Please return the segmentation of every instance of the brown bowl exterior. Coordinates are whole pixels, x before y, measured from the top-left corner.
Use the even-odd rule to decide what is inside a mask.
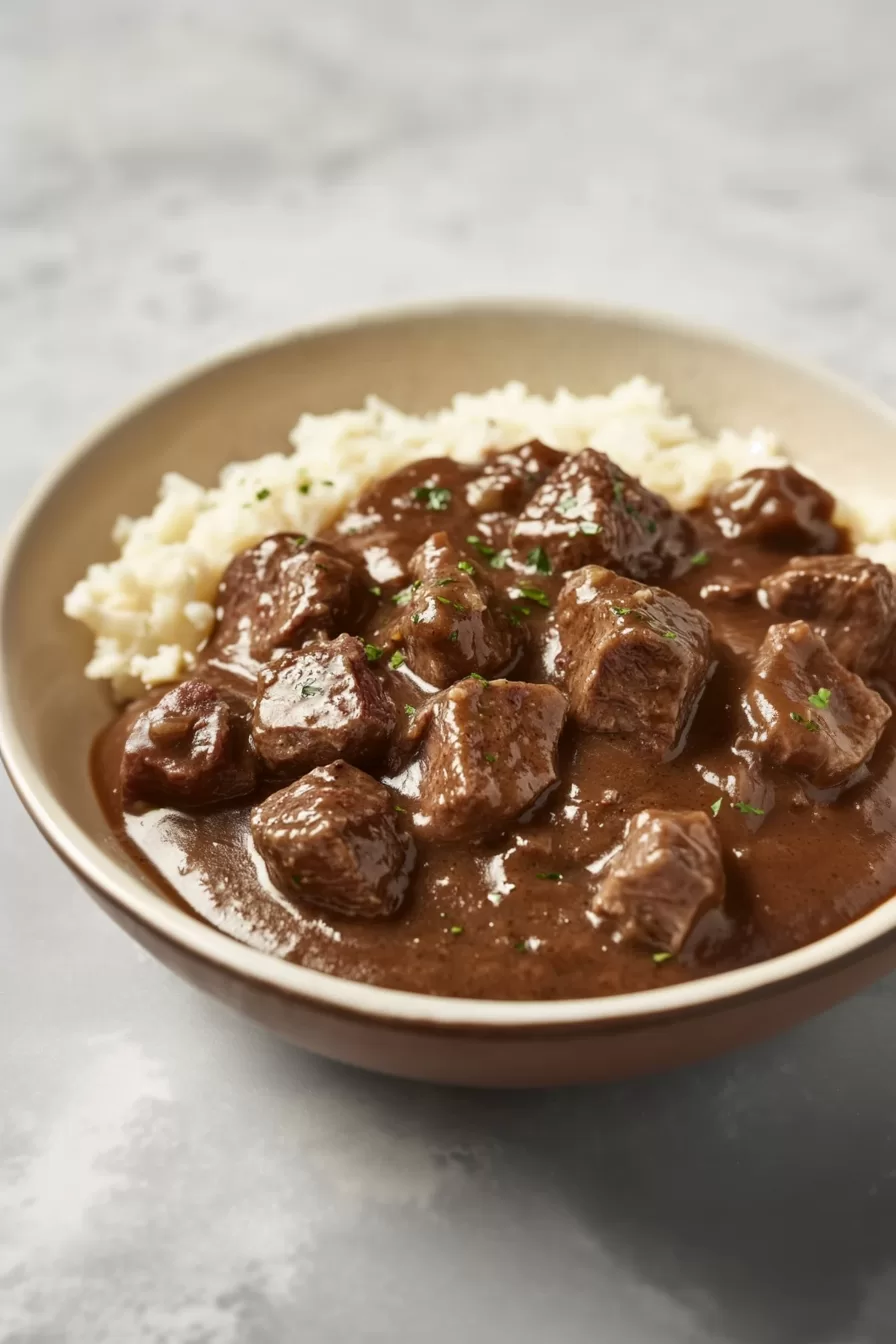
[[[759,967],[622,999],[512,1005],[443,1000],[354,985],[281,963],[239,945],[172,906],[113,844],[90,788],[86,762],[91,738],[112,712],[107,693],[81,675],[90,648],[86,633],[62,615],[62,596],[91,561],[113,555],[109,534],[116,515],[150,510],[162,472],[177,469],[209,485],[225,462],[285,449],[287,433],[302,411],[325,412],[360,404],[370,391],[415,412],[443,405],[459,390],[482,391],[516,378],[549,395],[560,385],[578,393],[603,391],[638,372],[665,385],[675,406],[690,412],[703,429],[770,427],[835,490],[875,493],[896,480],[894,416],[885,407],[833,378],[728,338],[652,317],[548,305],[493,303],[376,316],[293,336],[221,361],[134,409],[67,459],[26,509],[10,543],[0,593],[0,746],[15,786],[45,835],[111,917],[177,974],[298,1044],[349,1063],[409,1077],[483,1086],[533,1086],[609,1078],[677,1065],[769,1034],[826,1008],[896,966],[896,901],[809,949]]]

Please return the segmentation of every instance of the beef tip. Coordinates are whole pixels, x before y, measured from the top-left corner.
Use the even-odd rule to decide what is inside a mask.
[[[224,572],[217,596],[217,624],[201,657],[212,667],[254,679],[259,665],[267,661],[277,648],[295,648],[313,636],[339,634],[358,616],[367,596],[362,573],[353,559],[327,543],[288,534],[276,534],[237,555]]]
[[[373,484],[334,527],[333,534],[339,545],[360,556],[373,581],[380,586],[399,585],[407,580],[409,561],[416,549],[440,526],[469,530],[477,521],[465,498],[465,484],[475,473],[475,469],[447,458],[430,458],[416,462]]]
[[[606,868],[592,904],[593,913],[614,923],[622,938],[665,953],[678,954],[699,919],[711,909],[721,907],[725,892],[725,881],[718,830],[708,814],[698,811],[668,811],[647,809],[630,819],[622,846]]]
[[[791,559],[784,568],[764,580],[760,593],[762,604],[786,620],[804,619],[821,635],[836,658],[844,666],[862,676],[871,673],[880,662],[896,628],[896,577],[883,566],[856,555],[803,556]]]
[[[590,563],[602,564],[643,581],[658,578],[694,549],[691,525],[662,499],[612,463],[604,453],[588,448],[567,457],[533,496],[514,527],[510,544],[517,558],[525,561],[533,550],[544,549],[555,572],[566,572]]]
[[[255,747],[266,768],[275,775],[297,776],[341,758],[357,765],[373,763],[384,752],[395,723],[395,707],[366,656],[365,647],[356,637],[342,634],[334,640],[307,644],[302,650],[284,652],[260,670],[252,726]]]
[[[892,713],[883,698],[839,662],[822,638],[804,621],[771,626],[758,654],[744,700],[751,744],[771,762],[792,770],[818,788],[832,788],[846,785],[873,752]]]
[[[587,566],[568,577],[555,609],[559,648],[554,671],[569,698],[570,715],[580,729],[631,738],[637,749],[656,759],[669,756],[679,743],[707,682],[711,664],[711,627],[706,618],[683,599],[663,589],[643,586],[599,566]]]
[[[405,895],[414,858],[412,839],[400,829],[393,799],[384,785],[342,760],[318,768],[274,794],[251,810],[251,833],[273,884],[291,900],[299,899],[335,913],[370,919],[394,915]]]
[[[414,581],[407,603],[402,607],[397,632],[411,670],[431,686],[444,687],[475,671],[486,677],[508,669],[515,660],[525,638],[518,621],[515,625],[506,605],[474,562],[462,560],[445,533],[436,533],[416,552],[409,565]]]
[[[466,485],[466,501],[476,514],[504,513],[516,515],[550,474],[565,459],[566,454],[535,440],[510,451],[494,453],[487,458],[481,473]]]
[[[839,545],[839,532],[831,521],[835,506],[834,496],[790,466],[753,469],[717,491],[711,501],[710,511],[717,527],[727,539],[756,543],[766,547],[822,553],[835,551]]]
[[[557,748],[566,713],[566,698],[552,686],[499,680],[488,683],[469,677],[433,698],[417,715],[411,729],[411,739],[422,742],[420,757],[409,766],[408,778],[417,781],[418,795],[413,815],[414,825],[431,840],[455,840],[471,838],[499,830],[535,804],[558,779]]]
[[[142,712],[134,721],[123,751],[121,781],[125,802],[140,800],[179,807],[206,806],[247,794],[256,786],[257,763],[250,739],[247,706],[202,680],[188,680],[163,695],[156,704]]]

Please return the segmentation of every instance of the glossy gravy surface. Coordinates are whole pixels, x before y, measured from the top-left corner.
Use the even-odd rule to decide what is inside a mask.
[[[418,860],[407,899],[396,918],[373,922],[339,918],[286,898],[273,887],[251,841],[248,822],[250,808],[274,786],[232,805],[192,812],[165,808],[124,811],[117,781],[128,728],[148,700],[133,703],[97,740],[93,758],[94,783],[115,836],[170,898],[234,937],[266,952],[345,978],[419,992],[512,1000],[585,997],[633,991],[710,974],[786,952],[831,933],[872,908],[896,889],[896,718],[891,720],[862,780],[836,797],[819,794],[780,770],[752,768],[732,750],[741,722],[740,700],[755,651],[773,618],[751,597],[722,596],[717,588],[733,580],[750,586],[782,565],[788,554],[725,540],[702,513],[694,514],[696,561],[663,585],[703,611],[712,624],[717,665],[678,756],[661,764],[638,756],[628,746],[567,726],[561,741],[561,780],[536,809],[502,834],[479,843],[431,844],[417,838]],[[727,910],[704,917],[679,955],[657,964],[645,948],[620,943],[586,914],[601,865],[620,843],[628,817],[645,806],[713,811],[726,857]],[[324,538],[359,553],[382,597],[356,633],[372,643],[383,643],[396,619],[391,597],[401,585],[410,553],[435,530],[446,530],[463,554],[482,564],[482,555],[465,540],[474,533],[497,551],[505,545],[510,518],[473,516],[464,503],[463,487],[480,471],[440,460],[418,464],[366,494],[363,509],[348,513]],[[510,677],[546,681],[551,667],[551,608],[528,603],[529,648]],[[410,517],[397,506],[417,484],[435,481],[451,490],[451,504],[436,514],[422,508]],[[428,694],[406,667],[393,670],[376,666],[398,707],[422,705]],[[413,795],[413,771],[384,776],[399,802]],[[497,588],[515,588],[522,580],[511,569],[485,569]],[[540,574],[534,580],[553,605],[564,577]],[[890,704],[896,701],[888,684],[873,683]]]

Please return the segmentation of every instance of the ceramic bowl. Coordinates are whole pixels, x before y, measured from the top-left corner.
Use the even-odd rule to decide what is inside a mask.
[[[356,406],[372,391],[412,412],[442,406],[457,390],[482,391],[515,378],[546,394],[563,384],[577,394],[603,391],[638,372],[665,385],[673,401],[705,429],[770,427],[835,490],[896,489],[896,416],[885,406],[835,378],[732,338],[666,319],[622,312],[528,303],[487,303],[375,315],[286,337],[204,367],[132,409],[67,457],[27,504],[12,531],[0,583],[0,747],[15,788],[45,837],[107,913],[172,970],[227,1004],[308,1049],[371,1069],[448,1083],[503,1086],[542,1085],[601,1079],[668,1067],[750,1041],[817,1013],[896,966],[896,900],[889,901],[842,931],[781,958],[694,982],[618,997],[545,1003],[482,1001],[428,997],[353,983],[286,963],[235,942],[167,901],[113,843],[91,791],[87,766],[91,738],[112,713],[107,691],[81,674],[90,649],[87,633],[62,615],[62,597],[90,561],[112,557],[109,531],[117,514],[149,511],[163,471],[179,470],[208,485],[226,461],[282,449],[298,414]]]

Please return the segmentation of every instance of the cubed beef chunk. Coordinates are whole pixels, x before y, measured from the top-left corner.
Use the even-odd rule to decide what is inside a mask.
[[[475,671],[486,677],[509,669],[515,660],[525,636],[518,620],[515,625],[503,599],[499,597],[476,563],[462,559],[445,533],[436,533],[415,554],[409,567],[414,579],[408,602],[402,608],[397,630],[410,669],[430,686],[443,687]]]
[[[846,785],[875,749],[892,712],[882,697],[838,661],[822,638],[804,621],[771,626],[758,654],[744,700],[751,744],[773,763],[788,768],[821,789]]]
[[[883,566],[856,555],[793,557],[784,568],[764,580],[760,593],[761,603],[787,620],[805,619],[822,636],[833,654],[845,667],[863,676],[871,673],[880,662],[896,628],[896,577]]]
[[[359,766],[372,764],[384,753],[395,724],[395,706],[368,660],[363,643],[353,636],[341,635],[334,640],[309,643],[302,650],[283,652],[260,671],[252,727],[256,749],[267,770],[275,775],[297,776],[341,758]]]
[[[702,915],[722,905],[725,892],[725,879],[718,830],[708,814],[698,811],[668,811],[649,809],[636,814],[629,822],[623,844],[604,871],[592,904],[592,913],[612,921],[622,938],[661,952],[677,954]]]
[[[836,501],[826,490],[791,467],[755,468],[716,492],[711,502],[711,513],[718,528],[727,539],[756,543],[771,548],[823,553],[835,551],[839,544],[839,532],[831,521]]]
[[[257,762],[250,738],[247,706],[203,681],[194,678],[174,688],[136,718],[127,739],[122,760],[122,792],[126,803],[139,800],[180,807],[205,806],[247,794],[256,786]]]
[[[705,617],[681,598],[663,589],[643,586],[599,566],[587,566],[568,577],[557,604],[556,621],[560,647],[554,671],[569,698],[570,713],[577,726],[588,731],[630,738],[638,750],[656,759],[671,755],[679,744],[705,686],[711,667],[711,626]]]
[[[401,830],[392,796],[383,785],[346,762],[338,761],[316,769],[271,796],[251,811],[251,833],[273,884],[287,897],[304,901],[335,913],[371,919],[390,916],[398,909],[406,891],[414,859],[413,841]]]
[[[407,578],[409,561],[415,550],[440,526],[469,530],[476,522],[476,516],[466,502],[465,488],[475,469],[447,458],[430,458],[415,462],[370,486],[333,529],[339,544],[360,557],[376,585],[397,586]]]
[[[693,548],[693,532],[687,520],[674,512],[665,500],[645,488],[598,450],[588,448],[567,457],[539,489],[522,512],[512,534],[512,548],[516,557],[524,562],[533,551],[541,548],[548,556],[554,572],[564,572],[595,562],[642,580],[658,578]]]
[[[497,831],[534,805],[558,778],[557,747],[566,714],[566,698],[552,686],[497,680],[489,683],[470,677],[443,691],[418,712],[410,732],[412,739],[422,741],[420,758],[409,767],[408,777],[417,784],[413,815],[414,825],[431,840],[454,840],[471,838]]]
[[[347,629],[367,598],[362,573],[353,558],[324,542],[286,534],[276,534],[237,555],[224,572],[217,596],[217,624],[201,657],[212,667],[255,678],[259,664],[266,662],[277,648],[295,648],[314,636],[338,634]]]
[[[517,515],[526,503],[552,472],[565,458],[567,454],[551,448],[536,440],[509,451],[491,454],[486,460],[481,474],[466,485],[466,500],[476,514],[503,513]]]

